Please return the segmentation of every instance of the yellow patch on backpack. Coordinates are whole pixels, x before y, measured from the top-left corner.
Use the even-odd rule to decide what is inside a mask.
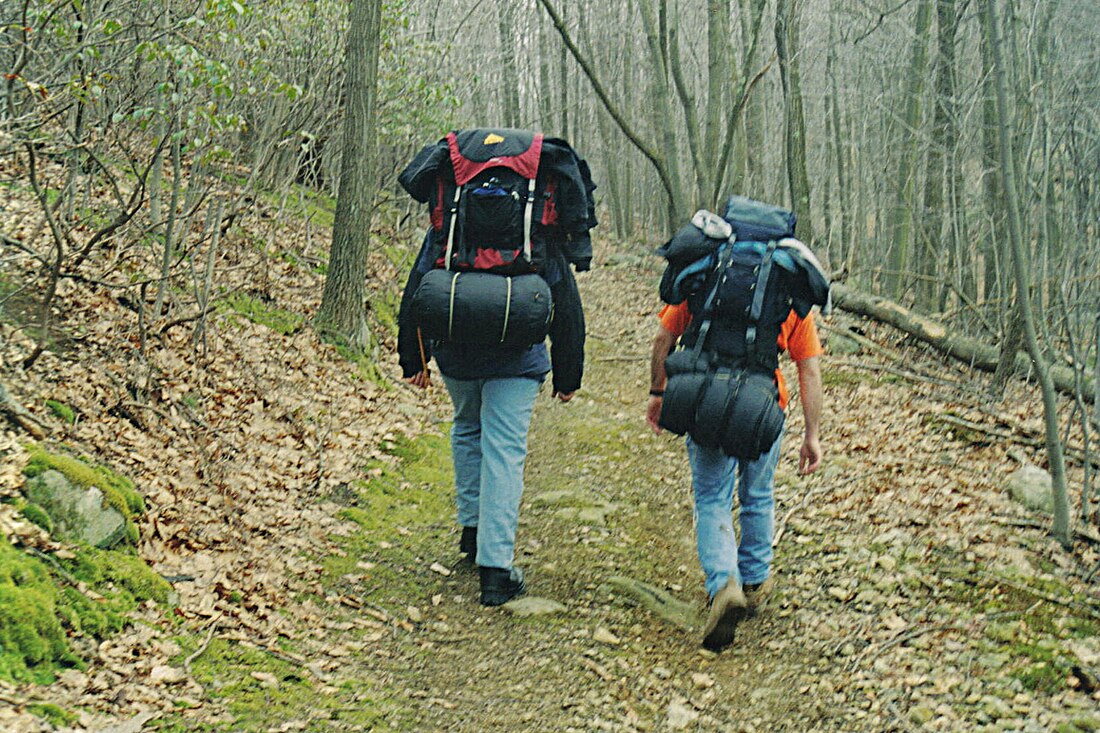
[[[505,138],[501,136],[494,133],[489,133],[486,137],[483,142],[484,145],[491,145],[503,142]]]

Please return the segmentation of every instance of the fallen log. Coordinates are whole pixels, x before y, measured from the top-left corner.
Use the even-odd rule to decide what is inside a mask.
[[[842,284],[834,284],[832,288],[833,304],[837,307],[852,313],[865,316],[892,326],[932,346],[943,353],[979,369],[991,372],[996,369],[1000,354],[999,349],[974,339],[952,333],[942,324],[905,308],[897,303],[884,298],[854,290]],[[1050,367],[1051,377],[1058,391],[1071,395],[1077,394],[1073,368],[1053,363]],[[1093,379],[1083,373],[1081,380],[1082,399],[1094,403],[1096,386]],[[1025,352],[1016,355],[1015,369],[1018,374],[1025,375],[1032,370],[1031,360]]]

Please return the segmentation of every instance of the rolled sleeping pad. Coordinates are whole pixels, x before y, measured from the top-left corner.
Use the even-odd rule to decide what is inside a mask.
[[[658,423],[663,428],[677,435],[687,434],[695,424],[695,414],[707,383],[707,374],[703,372],[689,372],[671,375],[667,382]]]
[[[417,324],[426,338],[469,344],[527,346],[541,342],[546,338],[553,315],[552,296],[548,285],[540,275],[534,273],[512,276],[473,271],[458,272],[440,269],[434,269],[425,274],[413,296],[412,307]]]
[[[668,379],[658,423],[662,427],[678,435],[689,434],[700,447],[721,448],[725,454],[744,460],[755,460],[770,449],[781,432],[785,419],[784,413],[778,404],[776,386],[772,377],[762,372],[743,370],[678,371],[674,368]],[[679,369],[687,365],[670,356],[669,360]]]
[[[768,451],[779,436],[785,420],[785,415],[778,403],[775,383],[772,377],[761,372],[749,371],[743,374],[743,381],[724,424],[720,441],[724,453],[745,460],[754,460]]]

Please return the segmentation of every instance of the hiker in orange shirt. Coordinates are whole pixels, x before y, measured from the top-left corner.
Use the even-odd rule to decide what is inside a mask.
[[[770,573],[774,516],[774,477],[783,433],[758,459],[741,461],[726,454],[719,448],[703,447],[688,436],[686,443],[692,470],[698,555],[706,577],[706,589],[712,601],[703,639],[703,646],[716,652],[732,643],[735,626],[762,606],[772,590],[775,577]],[[782,325],[776,346],[777,353],[788,352],[797,368],[805,427],[798,466],[803,475],[816,471],[823,459],[819,431],[822,402],[822,387],[819,362],[822,349],[811,313],[802,319],[792,310]],[[666,381],[665,360],[693,320],[687,301],[674,305],[666,305],[659,315],[661,323],[653,345],[651,365],[651,387],[646,420],[656,434],[662,432],[659,424]],[[740,543],[736,541],[732,524],[732,502],[735,487],[740,504]],[[790,396],[779,369],[775,370],[780,408],[785,408]]]

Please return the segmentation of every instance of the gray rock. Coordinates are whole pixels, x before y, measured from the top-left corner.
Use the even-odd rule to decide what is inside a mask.
[[[686,728],[699,717],[698,713],[682,703],[674,701],[669,706],[667,713],[666,724],[669,730],[682,730]]]
[[[502,605],[504,609],[517,616],[522,617],[543,616],[566,612],[566,606],[554,600],[533,596],[525,596]]]
[[[82,541],[101,548],[112,547],[126,536],[126,519],[119,511],[105,502],[104,494],[99,488],[75,486],[59,471],[48,470],[39,475],[28,479],[24,490],[29,500],[43,507],[53,522],[55,534],[64,539]]]
[[[830,333],[827,338],[827,346],[829,353],[833,354],[852,355],[859,354],[862,347],[856,340],[842,334],[836,333]]]
[[[1053,500],[1051,491],[1052,481],[1050,474],[1039,467],[1029,464],[1024,464],[1007,478],[1007,488],[1010,495],[1014,500],[1033,510],[1044,512],[1049,514],[1053,513]]]

